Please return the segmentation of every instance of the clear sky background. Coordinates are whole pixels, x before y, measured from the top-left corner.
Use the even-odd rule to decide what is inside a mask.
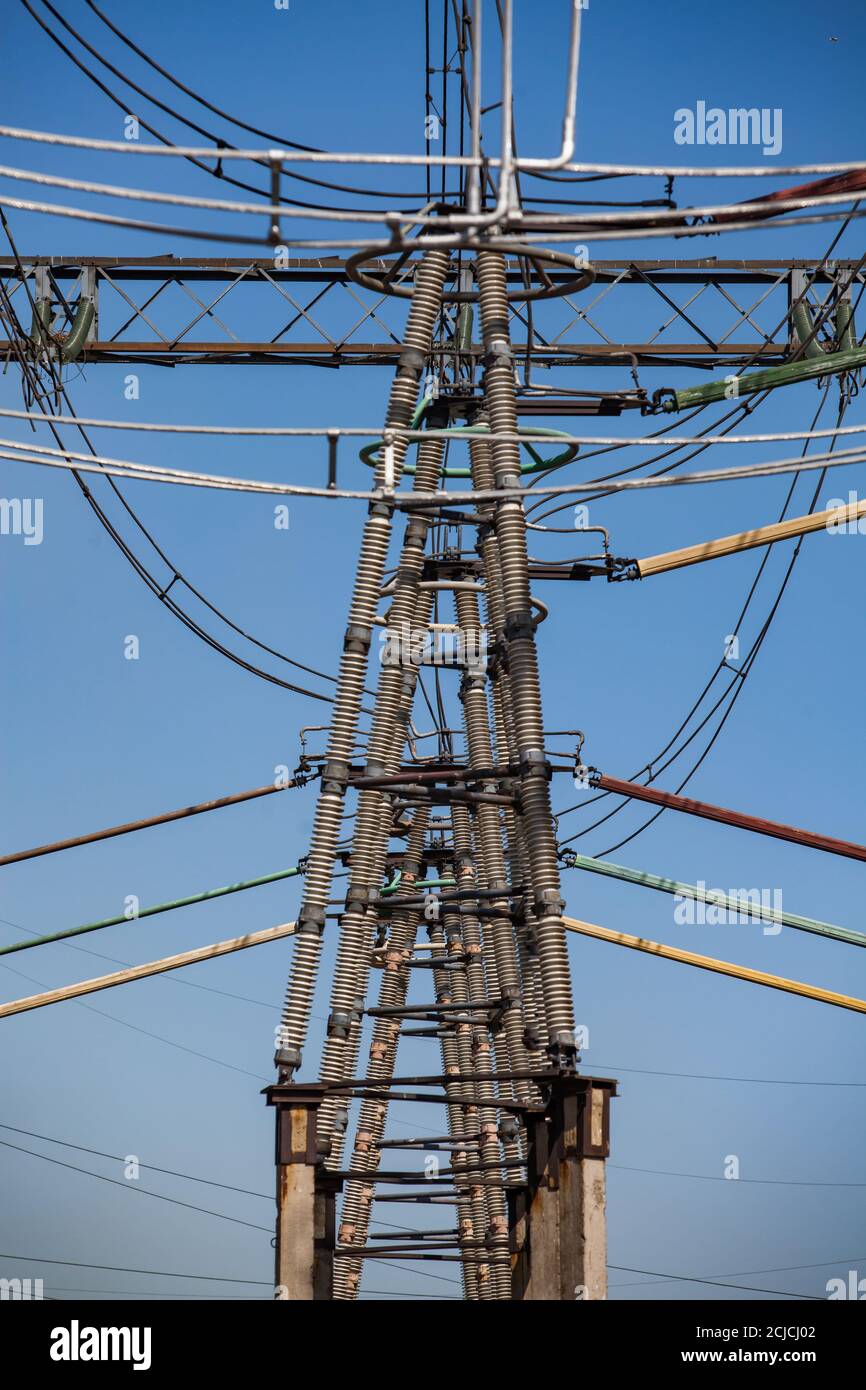
[[[829,1278],[866,1267],[862,1017],[582,939],[570,941],[577,1019],[590,1030],[585,1068],[620,1078],[609,1177],[610,1298],[756,1297],[659,1277],[695,1275],[820,1297]],[[297,761],[299,728],[325,721],[328,707],[255,678],[204,646],[153,598],[104,532],[67,474],[3,462],[0,494],[44,498],[44,543],[2,536],[2,843],[9,851],[261,784]],[[287,942],[2,1022],[3,1125],[267,1195],[273,1190],[272,1115],[262,1102],[292,945]],[[584,19],[578,110],[578,158],[621,162],[786,164],[862,158],[865,9],[855,1],[724,6],[591,0]],[[287,13],[267,1],[124,7],[107,0],[104,10],[183,81],[253,123],[325,149],[423,151],[423,4],[293,0]],[[0,1139],[121,1182],[120,1188],[0,1145],[0,1275],[44,1276],[48,1294],[267,1297],[272,1270],[270,1201],[151,1172],[126,1183],[121,1163],[2,1129]],[[863,536],[808,538],[736,711],[688,789],[705,800],[863,842]],[[553,612],[539,633],[547,726],[585,729],[587,761],[626,778],[663,748],[715,667],[760,562],[752,552],[641,584],[540,586]],[[127,483],[123,491],[181,570],[248,632],[322,670],[336,671],[363,506],[293,500],[289,532],[274,530],[272,498]],[[130,893],[147,905],[293,865],[307,848],[315,794],[312,788],[3,870],[0,942],[120,913]],[[391,373],[381,369],[142,367],[140,400],[124,399],[122,365],[70,368],[70,395],[82,416],[240,424],[378,425]],[[786,909],[862,930],[862,865],[669,813],[611,858],[684,881],[781,891]],[[670,897],[574,871],[564,876],[569,912],[590,921],[864,997],[866,970],[857,948],[789,931],[765,936],[757,926],[677,926]],[[0,960],[0,995],[6,999],[292,919],[300,894],[292,881]],[[591,505],[618,555],[649,554],[775,520],[789,484],[778,479],[618,496]],[[0,15],[5,67],[0,116],[9,125],[121,139],[123,117],[12,0]],[[515,96],[520,153],[547,154],[558,148],[568,5],[517,0]],[[95,436],[106,453],[153,463],[321,483],[324,459],[318,445],[113,434]],[[241,255],[236,249],[8,211],[22,255]],[[97,156],[4,140],[3,162],[79,177],[228,197],[232,193],[180,162]],[[600,243],[594,256],[821,257],[838,224],[786,227],[707,239]],[[783,149],[774,162],[753,147],[688,149],[673,144],[674,110],[696,104],[782,108]],[[455,1267],[380,1264],[365,1273],[365,1296],[456,1296]],[[85,5],[58,0],[57,10],[118,64],[194,119],[203,116],[122,49]],[[613,341],[637,341],[668,317],[660,300],[626,290],[610,294],[597,314]],[[806,429],[820,399],[814,382],[776,394],[745,428]],[[791,553],[786,544],[772,554],[743,629],[744,652],[769,613]],[[680,204],[757,195],[761,180],[677,182]],[[601,855],[648,817],[634,805],[576,845]],[[629,387],[624,367],[544,374],[567,388]],[[253,290],[235,301],[242,323],[276,331],[280,306]],[[718,448],[694,466],[787,456],[796,446]],[[439,1111],[402,1106],[394,1133],[439,1132]],[[226,1285],[86,1269],[87,1264],[232,1277]],[[691,384],[699,376],[676,367],[640,371],[647,389]],[[820,505],[859,487],[861,464],[829,475]],[[321,318],[336,333],[362,312],[342,291]],[[532,554],[561,558],[585,549],[570,536],[533,539]],[[427,1043],[403,1046],[400,1070],[439,1069]],[[321,989],[303,1074],[312,1077],[328,1001]],[[611,197],[660,196],[659,181],[609,185]],[[833,254],[862,255],[862,222],[853,221]],[[0,406],[20,407],[17,371],[0,376]],[[705,295],[703,324],[730,323],[731,308]],[[656,424],[632,415],[597,430],[633,434]],[[235,1218],[234,1222],[151,1199],[143,1188]],[[179,143],[200,140],[162,113],[154,124]],[[677,786],[701,740],[658,781]],[[343,453],[341,483],[362,485],[363,469]],[[815,483],[801,478],[791,512],[807,511]],[[557,809],[577,800],[566,777],[554,786]],[[46,190],[44,200],[80,206],[84,195]],[[246,138],[210,114],[202,122],[237,142]],[[178,298],[154,318],[167,326],[181,321]],[[3,436],[29,439],[26,424],[4,420]],[[590,823],[586,811],[565,817],[564,835]],[[140,638],[140,660],[123,659],[127,634]],[[162,219],[161,210],[130,203],[129,215]],[[577,462],[564,477],[582,480],[598,468]],[[723,1179],[729,1155],[739,1157],[740,1180]],[[833,385],[823,423],[833,424],[839,391]],[[107,485],[93,486],[119,522]],[[227,225],[179,213],[186,225]],[[7,196],[33,192],[4,179]],[[864,419],[856,399],[845,422]]]

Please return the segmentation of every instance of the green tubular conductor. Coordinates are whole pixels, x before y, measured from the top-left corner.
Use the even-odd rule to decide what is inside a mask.
[[[66,362],[74,361],[80,354],[86,343],[95,314],[94,300],[82,296],[79,300],[69,334],[63,339],[54,339],[61,359]],[[30,338],[34,348],[47,348],[52,341],[51,330],[51,318],[52,314],[50,301],[44,298],[37,301],[34,308]]]
[[[529,464],[521,464],[521,474],[531,474],[548,470],[571,461],[576,457],[579,451],[579,445],[570,444],[560,453],[545,461],[529,443],[523,443],[524,447],[533,461]],[[381,439],[359,450],[359,458],[369,467],[375,467],[377,462],[377,452],[381,445]],[[419,404],[412,419],[411,429],[416,429],[429,405],[433,402],[433,396],[425,396]],[[544,436],[556,439],[563,437],[563,432],[551,429],[536,427],[523,429],[519,428],[518,432]],[[489,433],[488,425],[454,427],[454,432],[470,436]],[[443,476],[453,478],[470,478],[471,470],[465,467],[447,468],[443,468]],[[406,463],[403,468],[404,473],[414,476],[414,465]],[[443,432],[434,429],[427,432],[432,437]]]
[[[0,956],[37,946],[117,925],[128,924],[142,918],[206,901],[299,875],[305,873],[302,864],[254,879],[208,890],[197,894],[149,907],[140,908],[131,919],[124,914],[84,925],[0,947]]]
[[[464,351],[471,350],[474,314],[471,302],[461,306],[458,316],[456,332],[456,345],[459,350]]]
[[[359,452],[359,459],[369,467],[375,468],[377,463],[376,454],[381,445],[382,441],[378,440],[373,443],[362,448]],[[417,429],[427,408],[433,402],[433,396],[425,395],[416,407],[411,420],[410,429]],[[404,463],[402,472],[414,474],[414,466]]]
[[[817,357],[752,372],[742,377],[732,375],[697,386],[656,396],[661,408],[666,413],[678,412],[697,406],[724,400],[736,400],[760,391],[859,369],[866,366],[866,346],[847,351],[824,353]]]
[[[34,348],[43,348],[47,346],[50,340],[50,330],[52,313],[50,301],[46,298],[40,298],[34,304],[30,340]]]
[[[760,922],[770,922],[842,941],[848,944],[862,947],[866,946],[866,935],[831,924],[754,903],[748,897],[732,896],[719,891],[666,878],[646,872],[632,869],[610,862],[575,853],[569,856],[568,867],[578,868],[682,897],[687,897],[738,914],[751,917]]]
[[[571,461],[576,457],[579,451],[579,445],[570,444],[559,454],[545,461],[527,441],[523,447],[534,461],[530,464],[521,464],[520,470],[522,474],[529,474],[548,470]],[[564,432],[534,426],[523,428],[518,426],[518,433],[539,434],[555,439],[563,437]],[[469,435],[484,435],[490,431],[487,425],[460,427],[460,432]],[[450,471],[446,470],[446,476],[471,476],[471,469],[459,469]],[[435,434],[436,430],[429,433]]]
[[[400,883],[402,878],[402,870],[397,869],[393,878],[381,890],[380,896],[387,896],[393,894],[396,890]]]
[[[806,358],[813,359],[823,355],[821,347],[814,335],[814,326],[810,309],[805,301],[801,301],[793,307],[791,314],[792,323]],[[849,344],[850,348],[854,344]]]
[[[61,355],[64,361],[73,361],[77,358],[84,347],[93,321],[95,310],[93,301],[82,296],[79,301],[69,335],[62,343],[60,349]]]
[[[856,336],[854,330],[853,309],[849,300],[840,300],[836,306],[835,315],[835,322],[836,338],[839,350],[844,352],[856,349]]]
[[[429,879],[417,881],[414,885],[415,888],[425,888],[441,886],[451,886],[456,881],[452,878],[446,878],[444,879]],[[402,878],[402,870],[397,870],[394,877],[386,886],[382,888],[380,896],[389,896],[395,892]]]

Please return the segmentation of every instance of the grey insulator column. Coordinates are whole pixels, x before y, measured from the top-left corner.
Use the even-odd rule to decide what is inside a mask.
[[[549,792],[549,770],[544,749],[540,690],[528,571],[525,517],[521,498],[514,497],[495,503],[494,521],[501,566],[504,619],[503,633],[512,699],[519,768],[522,815],[525,829],[536,938],[549,1046],[553,1059],[568,1064],[574,1059],[574,1017],[557,855]],[[517,422],[514,369],[509,333],[504,258],[499,252],[479,250],[476,265],[485,358],[484,392],[491,433],[516,436]],[[491,442],[495,487],[512,490],[520,487],[519,447],[516,442]]]
[[[447,978],[453,1002],[466,1007],[472,998],[483,999],[484,994],[473,996],[469,988],[466,968],[468,956],[463,934],[467,919],[459,905],[444,906],[443,918],[448,960],[460,963],[460,968],[449,972]],[[458,1207],[461,1240],[473,1243],[487,1238],[489,1218],[484,1177],[491,1178],[493,1174],[477,1171],[463,1175],[462,1181],[469,1186]],[[467,1140],[465,1148],[454,1153],[455,1163],[469,1167],[473,1161],[480,1161],[481,1112],[478,1106],[479,1089],[477,1082],[464,1082],[463,1093],[466,1099],[462,1107],[463,1133]],[[476,1027],[467,1021],[460,1021],[452,1025],[460,1074],[465,1077],[476,1070],[475,1047]],[[477,1298],[485,1300],[495,1296],[491,1266],[485,1261],[479,1248],[474,1247],[469,1257],[479,1263],[472,1265]],[[443,863],[443,877],[457,879],[454,863]],[[454,812],[455,802],[452,806],[452,826]]]
[[[509,1067],[516,1071],[525,1071],[529,1065],[525,1046],[521,982],[513,926],[510,915],[510,885],[505,860],[500,809],[496,804],[477,803],[476,828],[480,855],[489,889],[501,891],[502,896],[489,904],[499,915],[491,919],[490,935],[494,952],[499,992],[508,1003],[503,1016]],[[479,770],[492,768],[494,757],[490,731],[486,671],[466,669],[461,685],[460,696],[463,705],[470,769]],[[478,640],[480,625],[477,596],[475,590],[459,588],[455,593],[458,622],[467,645]],[[498,792],[500,787],[496,777],[479,784],[483,791]],[[514,1089],[518,1096],[527,1094],[527,1082],[517,1082]]]
[[[355,742],[372,632],[392,530],[392,507],[385,499],[371,503],[364,529],[332,713],[327,757],[322,776],[306,870],[304,895],[300,911],[283,1013],[276,1061],[283,1076],[289,1078],[300,1065],[316,984],[327,907],[331,894],[334,858],[343,816],[349,766]],[[385,427],[409,427],[441,302],[448,252],[430,250],[418,266],[401,357],[392,385]],[[398,436],[391,445],[395,484],[400,480],[407,442]],[[384,448],[376,472],[377,487],[386,482]]]
[[[492,656],[488,663],[493,742],[497,764],[517,765],[519,756],[514,724],[513,705],[507,662],[503,659],[505,616],[499,548],[496,532],[492,524],[479,527],[478,551],[484,564],[485,582],[483,608],[488,630],[488,643]],[[517,931],[518,951],[522,981],[527,1051],[533,1066],[544,1065],[547,1037],[540,977],[524,823],[518,808],[505,807],[504,816],[512,884],[524,883],[525,888],[522,898],[524,918]],[[470,444],[471,467],[473,486],[481,491],[494,488],[494,474],[489,442],[476,438]]]
[[[392,913],[378,999],[379,1008],[402,1007],[406,1001],[411,971],[404,962],[412,955],[421,913],[421,908],[413,907]],[[364,1099],[361,1104],[350,1167],[352,1171],[375,1171],[380,1161],[379,1145],[384,1133],[388,1109],[387,1099]],[[374,1188],[359,1179],[350,1179],[346,1186],[338,1238],[341,1245],[366,1245]],[[366,1075],[371,1084],[394,1074],[401,1026],[399,1018],[381,1017],[375,1020]],[[428,807],[420,806],[415,812],[401,868],[401,879],[394,896],[398,899],[412,896],[421,873],[421,859],[429,815]],[[334,1298],[340,1300],[352,1299],[357,1295],[363,1261],[337,1256],[334,1275]]]
[[[478,899],[468,898],[460,902],[463,950],[466,969],[466,985],[470,997],[476,999],[490,997],[498,993],[494,969],[486,973],[481,924],[477,915]],[[478,1106],[479,1135],[479,1154],[488,1178],[494,1176],[501,1154],[496,1115],[496,1091],[494,1081],[480,1081],[475,1083]],[[456,884],[463,892],[479,888],[470,814],[467,805],[456,802],[452,806],[452,814]],[[500,1259],[508,1250],[508,1229],[505,1193],[486,1185],[482,1190],[486,1212],[485,1230],[493,1243],[494,1252]],[[487,1027],[478,1026],[474,1029],[472,1057],[474,1070],[481,1074],[495,1073],[499,1069],[495,1049],[491,1044]],[[489,1287],[479,1286],[480,1298],[510,1299],[511,1294],[510,1269],[495,1262],[489,1269]],[[473,1220],[477,1233],[481,1228],[481,1218],[473,1205]]]
[[[350,876],[333,977],[328,1031],[319,1074],[322,1081],[337,1081],[353,1075],[358,1054],[362,1016],[369,975],[370,953],[379,922],[377,907],[386,864],[391,823],[391,795],[379,788],[363,788],[359,795],[349,863]],[[387,654],[393,665],[380,661],[372,724],[367,745],[365,775],[373,778],[395,773],[399,769],[419,671],[407,654],[402,640],[420,627],[426,632],[433,593],[419,589],[429,524],[425,516],[412,517],[407,522],[388,615],[388,632],[398,639],[384,644],[378,654],[382,659]],[[343,1141],[345,1108],[336,1098],[326,1097],[320,1109],[319,1132],[323,1147],[329,1150],[327,1166],[338,1168]],[[440,439],[423,440],[418,450],[414,487],[416,491],[434,490],[438,483],[444,446]]]
[[[474,1086],[461,1078],[460,1047],[457,1036],[451,1028],[442,1028],[440,1038],[443,1074],[449,1078],[443,1086],[449,1102],[447,1108],[449,1134],[458,1141],[471,1132],[474,1107]],[[465,1174],[452,1180],[460,1192],[456,1205],[461,1240],[474,1240],[472,1200]],[[445,1005],[455,1003],[451,971],[433,968],[432,972],[438,1004]],[[446,937],[442,921],[434,920],[427,924],[427,933],[432,946],[431,959],[447,959]],[[465,1297],[474,1300],[478,1298],[478,1267],[464,1260],[461,1265]],[[452,1166],[465,1167],[468,1161],[467,1147],[454,1145],[451,1157]]]

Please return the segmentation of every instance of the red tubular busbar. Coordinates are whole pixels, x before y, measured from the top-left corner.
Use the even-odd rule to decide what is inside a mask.
[[[746,220],[759,220],[783,214],[794,209],[780,208],[778,212],[768,209],[749,212],[749,203],[769,204],[799,198],[813,198],[844,193],[854,194],[866,189],[866,170],[854,170],[815,181],[764,194],[736,205],[731,211],[715,214],[709,220],[714,225]]]
[[[830,853],[866,862],[866,846],[860,845],[709,804],[651,787],[600,774],[592,783],[605,791],[658,805]]]

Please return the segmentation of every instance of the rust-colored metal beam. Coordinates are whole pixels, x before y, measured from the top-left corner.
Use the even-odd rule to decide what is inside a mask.
[[[13,853],[0,857],[0,867],[129,833],[251,800],[302,784],[298,778],[283,784],[270,784],[206,802],[192,805],[150,817],[117,825],[78,836],[56,841]]]
[[[103,301],[85,349],[88,363],[158,363],[163,366],[210,364],[252,365],[393,366],[401,349],[396,337],[385,325],[378,341],[355,340],[373,309],[349,323],[326,332],[307,312],[326,293],[343,289],[355,294],[344,258],[294,258],[277,267],[272,258],[122,257],[23,256],[24,277],[42,276],[73,301],[72,281],[89,282],[96,302]],[[819,286],[836,284],[840,275],[859,275],[855,261],[731,260],[699,259],[593,260],[596,283],[608,289],[627,287],[658,295],[674,312],[652,341],[622,344],[591,322],[590,326],[603,341],[573,342],[569,331],[581,318],[573,319],[551,342],[532,341],[532,360],[558,367],[588,364],[621,367],[625,358],[644,365],[665,364],[704,370],[709,363],[721,368],[756,361],[767,366],[786,362],[792,341],[740,341],[738,335],[762,329],[750,315],[755,305],[741,308],[731,300],[738,317],[722,338],[701,328],[677,302],[677,291],[688,293],[692,286],[746,286],[755,291],[761,304],[770,291],[791,299],[795,282],[806,274]],[[295,305],[296,315],[269,342],[247,339],[251,287],[294,303],[286,287],[319,287],[310,306]],[[162,331],[155,328],[145,312],[154,299],[173,284],[195,286],[206,296],[212,289],[216,297],[193,320]],[[229,328],[216,319],[215,336],[202,340],[191,335],[229,290],[240,318]],[[484,351],[480,344],[438,343],[435,349],[476,363]],[[13,257],[0,257],[0,272],[13,294],[20,286],[22,270]],[[522,266],[515,258],[506,258],[504,274],[508,286],[522,283]],[[546,273],[553,288],[571,279],[574,270],[553,267]],[[308,334],[302,319],[318,334],[314,341],[288,341],[291,332]],[[447,271],[447,281],[455,285],[460,270],[456,258]],[[397,262],[379,259],[373,268],[382,273]],[[135,302],[136,286],[148,292],[143,307]],[[693,329],[692,342],[670,341]],[[153,330],[149,339],[141,340],[142,324]],[[528,349],[524,342],[513,346],[522,357]],[[1,342],[0,353],[9,351],[9,342]],[[115,300],[122,318],[115,320]]]
[[[696,800],[648,786],[599,774],[591,778],[592,785],[609,792],[722,823],[807,847],[866,862],[866,846],[861,845]]]
[[[190,359],[205,360],[212,364],[233,363],[291,362],[297,359],[324,359],[327,366],[333,363],[347,364],[392,365],[399,358],[400,346],[392,342],[287,342],[208,340],[161,342],[157,340],[134,341],[118,340],[88,342],[81,359],[92,363],[147,358],[170,363],[189,365]],[[633,356],[644,362],[657,359],[710,360],[716,365],[734,365],[746,359],[761,357],[780,362],[787,360],[787,343],[731,342],[721,352],[704,343],[667,343],[611,345],[593,343],[533,344],[532,351],[534,360],[550,360],[565,365],[589,361],[604,365],[622,366],[623,356]],[[449,350],[449,355],[480,359],[485,351],[479,343],[469,348]],[[526,343],[515,343],[514,350],[518,356],[526,353]],[[0,352],[5,353],[13,347],[8,340],[0,340]]]
[[[301,278],[315,283],[331,279],[347,279],[343,257],[287,258],[285,265],[275,266],[273,257],[197,257],[173,256],[139,257],[27,255],[21,252],[21,261],[26,269],[47,264],[56,278],[68,278],[86,267],[123,272],[123,278],[153,280],[164,274],[223,282],[246,270],[251,278],[263,270],[272,281],[281,282]],[[601,277],[640,282],[645,274],[661,279],[697,283],[711,278],[728,282],[744,277],[750,280],[762,275],[773,281],[781,272],[803,269],[830,284],[837,269],[853,269],[858,262],[850,258],[831,261],[800,259],[751,259],[706,257],[702,258],[618,259],[593,259],[593,267]],[[506,277],[511,281],[522,283],[522,269],[516,260],[506,257]],[[11,256],[0,256],[0,273],[17,275],[17,260]],[[573,271],[550,267],[546,273],[555,282],[573,278]],[[385,270],[389,262],[381,258],[369,262],[368,269]],[[769,201],[767,194],[760,201]]]
[[[717,213],[709,218],[710,224],[719,225],[746,220],[763,220],[772,216],[779,216],[792,209],[783,207],[775,211],[765,208],[761,211],[750,211],[750,205],[755,203],[770,204],[803,197],[812,198],[847,193],[855,193],[866,190],[866,171],[857,170],[769,192],[737,204],[730,212]]]

